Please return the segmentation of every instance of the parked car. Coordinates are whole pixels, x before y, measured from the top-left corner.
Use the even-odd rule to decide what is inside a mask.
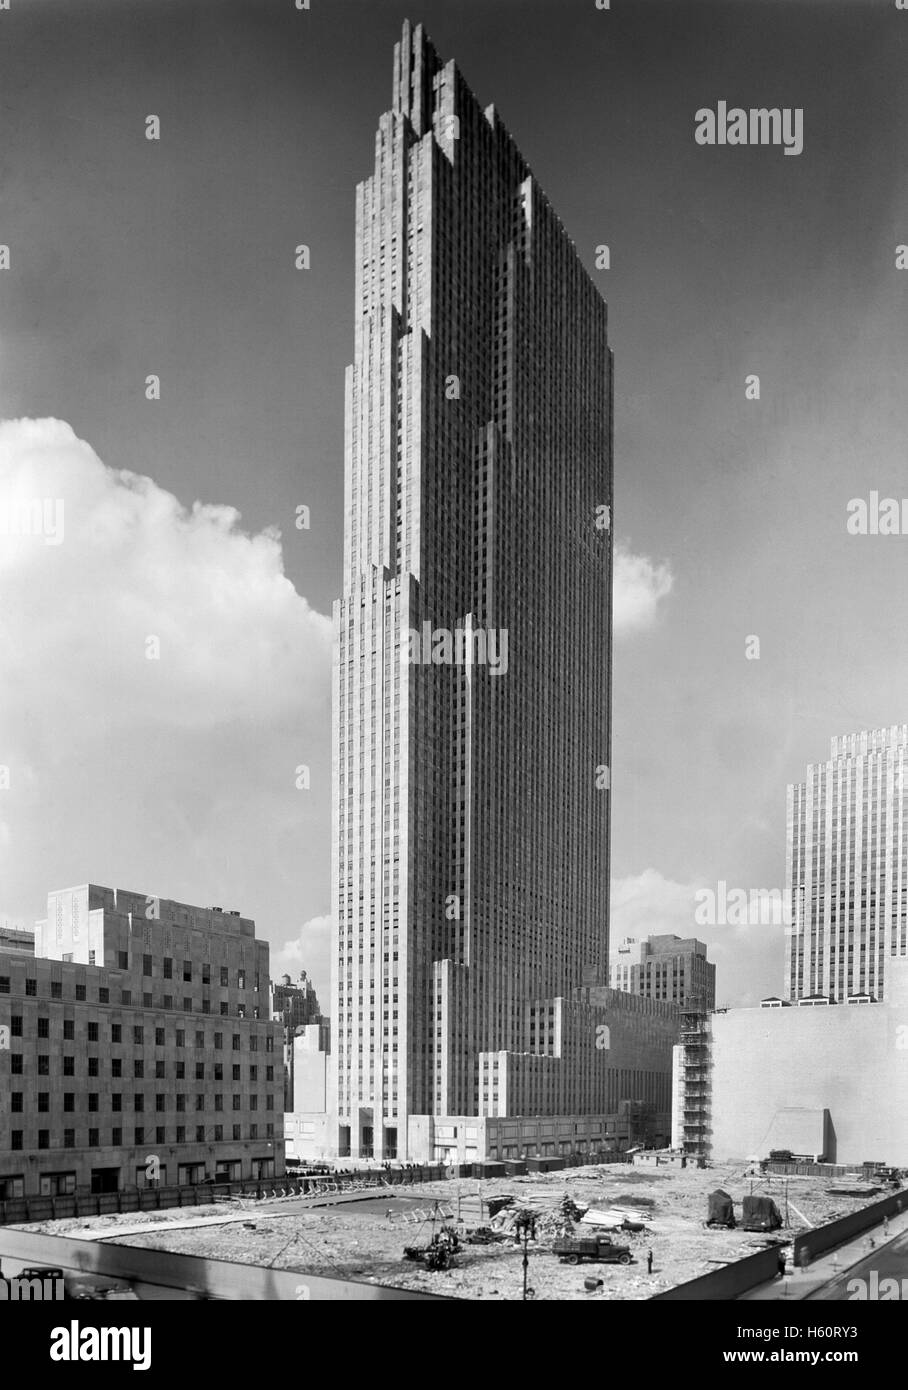
[[[571,1237],[559,1238],[553,1244],[553,1251],[563,1263],[578,1264],[584,1259],[591,1259],[598,1262],[630,1264],[632,1258],[630,1248],[613,1242],[608,1236],[596,1236],[575,1238]]]

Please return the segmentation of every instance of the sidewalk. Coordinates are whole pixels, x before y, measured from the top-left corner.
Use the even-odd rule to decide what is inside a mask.
[[[793,1269],[783,1278],[761,1286],[741,1296],[739,1301],[803,1300],[822,1286],[865,1258],[873,1248],[870,1241],[879,1249],[895,1237],[908,1231],[908,1210],[889,1219],[886,1236],[881,1225],[870,1229],[854,1239],[817,1258],[805,1269]]]

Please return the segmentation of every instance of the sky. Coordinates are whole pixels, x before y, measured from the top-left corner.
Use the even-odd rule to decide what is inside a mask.
[[[786,785],[828,754],[830,736],[906,720],[906,536],[851,536],[845,526],[850,499],[908,495],[908,270],[897,270],[897,246],[907,243],[908,15],[888,0],[619,0],[604,12],[590,0],[312,0],[308,11],[282,0],[15,0],[0,15],[0,244],[10,248],[0,290],[0,497],[63,498],[64,538],[0,536],[0,922],[33,922],[52,888],[88,881],[243,911],[272,944],[273,973],[307,969],[327,994],[330,890],[330,612],[342,578],[343,372],[353,353],[354,185],[371,172],[376,122],[390,104],[392,51],[403,19],[422,20],[443,58],[454,57],[482,103],[494,102],[608,302],[616,381],[614,534],[618,546],[612,770],[612,939],[664,930],[704,938],[717,965],[719,1004],[749,1004],[782,988],[784,937],[780,926],[698,926],[693,911],[700,888],[784,889]],[[804,151],[696,144],[695,114],[719,104],[803,109]],[[310,269],[295,268],[297,245],[310,247]],[[149,114],[160,118],[160,140],[145,139]],[[760,399],[746,399],[747,376],[759,376]],[[610,246],[610,269],[595,268],[600,244]],[[160,378],[160,400],[146,399],[148,376]]]

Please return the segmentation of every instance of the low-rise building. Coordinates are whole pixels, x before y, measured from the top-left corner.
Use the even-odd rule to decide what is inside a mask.
[[[0,1198],[119,1190],[136,1186],[279,1176],[284,1172],[282,1030],[269,1017],[269,947],[255,938],[254,922],[237,914],[89,884],[49,893],[47,918],[36,925],[34,959],[16,953],[0,957]]]
[[[676,1004],[681,1009],[695,1008],[710,1010],[715,1007],[716,966],[707,959],[707,946],[699,940],[664,934],[641,938],[626,938],[610,952],[609,981],[613,988],[652,999]]]

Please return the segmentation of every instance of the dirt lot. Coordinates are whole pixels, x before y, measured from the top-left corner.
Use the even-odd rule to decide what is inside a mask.
[[[864,1205],[868,1199],[826,1195],[827,1178],[751,1179],[741,1164],[706,1170],[632,1167],[625,1165],[590,1167],[480,1183],[466,1180],[395,1189],[389,1197],[305,1211],[300,1204],[279,1203],[269,1212],[248,1201],[219,1202],[214,1206],[49,1223],[37,1229],[76,1236],[80,1230],[118,1229],[147,1223],[161,1226],[160,1233],[124,1237],[124,1244],[428,1290],[468,1299],[520,1299],[523,1279],[522,1251],[513,1243],[490,1246],[462,1246],[453,1269],[435,1274],[402,1259],[403,1246],[427,1242],[432,1226],[412,1223],[413,1207],[430,1209],[436,1196],[448,1211],[456,1212],[457,1195],[487,1198],[507,1193],[540,1213],[553,1212],[566,1192],[581,1206],[625,1206],[643,1214],[645,1232],[613,1237],[632,1247],[633,1263],[626,1267],[584,1261],[578,1267],[562,1264],[547,1248],[546,1238],[530,1244],[529,1282],[537,1299],[643,1299],[759,1249],[766,1238],[748,1232],[705,1229],[707,1193],[721,1186],[734,1198],[740,1220],[740,1200],[752,1190],[773,1196],[785,1218],[787,1180],[789,1225],[777,1235],[788,1239],[806,1227],[803,1218],[817,1226]],[[183,1230],[166,1229],[174,1221],[225,1214],[238,1207],[243,1213],[238,1223]],[[603,1288],[590,1294],[583,1283],[590,1275],[603,1279]],[[647,1250],[654,1251],[653,1274],[647,1275]]]

